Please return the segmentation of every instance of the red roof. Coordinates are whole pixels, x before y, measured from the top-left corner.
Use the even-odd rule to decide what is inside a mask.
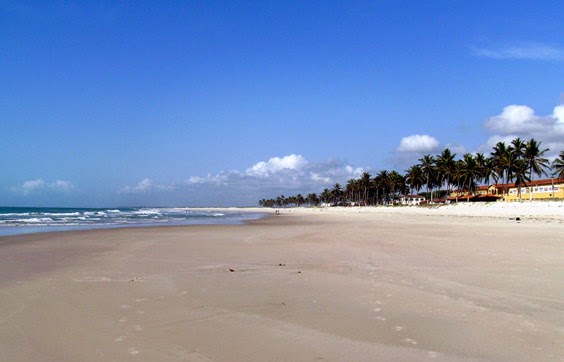
[[[562,182],[561,180],[555,179],[543,179],[541,180],[534,180],[532,183],[533,186],[537,186],[552,185],[553,183],[557,184]],[[494,186],[499,189],[502,189],[506,187],[511,188],[516,187],[515,183],[503,184],[499,183],[497,184],[493,184],[489,186],[479,186],[478,185],[477,190],[483,190],[487,189],[491,186]],[[531,182],[525,182],[520,186],[523,187],[527,187],[531,186]]]

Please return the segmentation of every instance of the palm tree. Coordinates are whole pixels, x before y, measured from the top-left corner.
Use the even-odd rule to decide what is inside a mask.
[[[559,155],[556,159],[553,160],[552,165],[553,170],[554,168],[553,175],[554,176],[555,176],[559,179],[564,179],[564,151],[561,151]]]
[[[474,156],[478,169],[479,167],[480,174],[478,180],[484,182],[488,187],[489,179],[491,176],[491,170],[488,170],[487,165],[487,159],[483,153],[478,153]],[[486,175],[487,177],[487,182],[486,179]]]
[[[543,174],[547,175],[546,171],[549,167],[548,159],[542,157],[549,150],[548,148],[541,150],[540,145],[542,143],[532,139],[525,144],[523,157],[529,169],[530,191],[530,200],[532,200],[533,192],[533,174],[537,174],[539,177]]]
[[[455,168],[453,174],[452,182],[456,187],[456,201],[458,204],[458,199],[460,195],[460,192],[463,188],[464,181],[463,179],[464,173],[463,168],[464,170],[464,165],[462,160],[459,160],[455,162]]]
[[[498,183],[499,176],[496,171],[494,167],[493,159],[491,158],[486,157],[479,153],[477,156],[482,155],[482,156],[478,158],[478,161],[482,169],[482,179],[485,184],[489,186],[490,182],[490,179],[493,179],[494,183]],[[483,156],[483,160],[482,162],[482,158]]]
[[[503,180],[504,186],[505,201],[507,201],[507,185],[509,181],[512,177],[512,173],[515,166],[515,153],[513,153],[513,147],[507,147],[504,142],[498,142],[494,148],[491,154],[492,158],[492,164],[496,172],[501,175]]]
[[[368,202],[369,191],[371,186],[371,176],[368,172],[364,172],[361,176],[359,180],[360,186],[363,192],[362,198],[362,202],[363,200],[365,204]]]
[[[359,186],[359,181],[355,179],[349,179],[345,188],[346,199],[354,203],[357,198],[358,200]]]
[[[277,197],[276,201],[276,205],[279,207],[280,207],[286,204],[286,199],[284,195],[280,195],[282,196]]]
[[[389,196],[388,192],[389,188],[389,175],[388,171],[384,170],[383,170],[379,172],[379,174],[375,177],[374,181],[376,189],[377,197],[381,190],[381,199],[384,204],[388,201]]]
[[[315,206],[319,204],[319,199],[316,193],[309,193],[306,197],[306,202],[310,205]]]
[[[326,203],[324,204],[329,204],[331,201],[331,191],[327,188],[325,188],[322,192],[320,196],[321,202]]]
[[[441,153],[437,158],[435,163],[440,176],[440,183],[441,187],[445,182],[446,184],[447,195],[450,189],[450,186],[455,168],[455,160],[456,154],[453,154],[450,149],[447,148],[441,152]]]
[[[343,191],[341,186],[339,183],[335,183],[331,192],[332,199],[334,204],[338,204],[340,202],[343,195]]]
[[[412,165],[406,172],[406,182],[409,187],[414,190],[418,193],[421,188],[425,182],[425,176],[420,166],[418,165]]]
[[[432,191],[433,181],[431,178],[432,174],[434,171],[435,160],[433,156],[432,156],[428,154],[423,156],[423,157],[419,159],[420,165],[426,177],[426,181],[427,191],[428,195],[430,192],[431,199],[431,203],[432,201]]]
[[[475,158],[471,154],[467,153],[460,162],[460,166],[458,170],[458,176],[464,189],[465,186],[467,190],[467,201],[469,201],[471,191],[475,190],[476,184],[476,180],[479,180],[481,171],[479,166]]]
[[[511,142],[512,149],[516,159],[523,159],[526,148],[526,143],[520,138],[518,137]]]
[[[513,174],[514,172],[515,186],[517,188],[518,198],[521,202],[521,193],[522,185],[525,185],[526,181],[531,181],[527,175],[527,162],[523,159],[517,159],[515,162],[514,169]],[[532,196],[532,186],[530,191]]]
[[[399,194],[403,194],[406,188],[405,182],[405,178],[397,172],[395,170],[390,172],[389,177],[389,181],[390,191],[392,198],[392,203],[397,198]]]

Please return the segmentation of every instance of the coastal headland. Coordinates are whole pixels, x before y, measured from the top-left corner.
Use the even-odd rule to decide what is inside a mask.
[[[378,361],[473,361],[481,360],[514,361],[560,361],[564,353],[564,203],[465,205],[434,208],[346,208],[284,209],[275,215],[243,225],[171,226],[43,233],[0,237],[0,361],[140,360],[239,361]]]

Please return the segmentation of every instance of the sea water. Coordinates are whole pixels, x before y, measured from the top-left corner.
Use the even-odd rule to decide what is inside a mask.
[[[220,224],[240,224],[248,220],[254,220],[263,217],[261,213],[241,211],[218,211],[211,209],[177,208],[150,208],[146,207],[132,208],[33,208],[11,207],[0,207],[0,236],[41,232],[125,227],[169,225]]]

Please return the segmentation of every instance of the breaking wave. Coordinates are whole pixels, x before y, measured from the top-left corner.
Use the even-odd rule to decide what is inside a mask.
[[[202,209],[184,208],[124,208],[102,209],[80,208],[26,208],[0,207],[0,236],[34,232],[40,232],[79,229],[107,228],[129,226],[174,225],[209,224],[240,224],[247,220],[259,219],[263,214],[245,212],[229,211],[221,212]]]

